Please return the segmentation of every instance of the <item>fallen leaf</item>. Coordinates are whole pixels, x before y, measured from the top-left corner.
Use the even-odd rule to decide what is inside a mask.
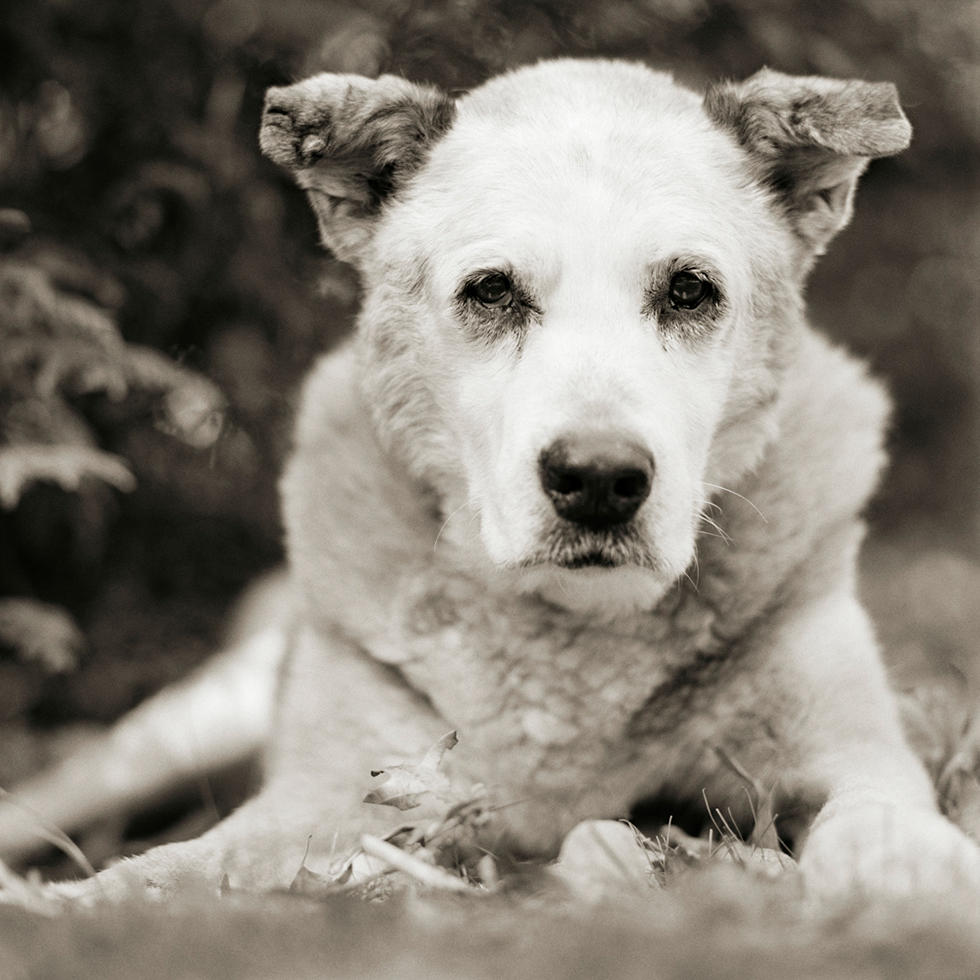
[[[306,866],[307,859],[312,838],[307,840],[306,848],[300,867],[289,887],[289,892],[314,897],[320,897],[343,889],[351,881],[353,865],[349,860],[337,876],[324,875],[313,871]]]
[[[371,776],[387,775],[386,781],[367,794],[362,801],[372,804],[392,806],[400,810],[412,809],[420,805],[422,796],[429,793],[445,801],[450,792],[450,780],[438,769],[446,752],[458,743],[457,733],[453,731],[446,734],[428,750],[420,763],[415,765],[404,763],[392,766],[387,769],[372,771]]]

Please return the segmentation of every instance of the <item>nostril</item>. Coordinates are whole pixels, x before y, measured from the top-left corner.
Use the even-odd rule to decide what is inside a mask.
[[[584,482],[581,476],[576,473],[559,471],[552,471],[552,475],[549,481],[549,489],[558,494],[565,495],[580,493],[584,490]]]
[[[645,474],[638,471],[628,475],[622,476],[614,480],[612,490],[617,497],[627,499],[648,495],[649,482]]]

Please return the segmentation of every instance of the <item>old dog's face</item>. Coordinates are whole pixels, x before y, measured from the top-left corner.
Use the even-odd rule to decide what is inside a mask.
[[[696,530],[708,492],[705,475],[713,438],[724,413],[736,365],[750,359],[754,370],[765,360],[768,338],[756,328],[757,306],[771,304],[755,266],[786,279],[776,242],[787,236],[765,198],[753,188],[736,147],[706,117],[696,96],[678,89],[664,77],[645,72],[628,76],[638,96],[628,104],[596,97],[593,78],[565,78],[545,117],[539,92],[508,76],[461,102],[454,127],[434,149],[423,173],[378,231],[375,300],[392,308],[384,317],[372,306],[372,358],[385,359],[395,347],[391,333],[413,335],[414,365],[402,364],[406,385],[394,412],[420,413],[431,442],[413,441],[410,453],[442,491],[449,524],[442,534],[457,543],[479,543],[494,564],[521,571],[521,581],[560,601],[579,605],[591,596],[652,604],[692,561]]]
[[[309,190],[326,242],[358,264],[366,278],[361,337],[364,387],[382,441],[439,495],[443,512],[442,546],[463,549],[554,601],[575,608],[650,608],[690,566],[708,497],[750,469],[775,430],[771,410],[780,371],[801,317],[800,285],[810,262],[849,214],[851,190],[866,159],[839,149],[812,148],[813,128],[800,106],[836,96],[848,112],[862,99],[839,96],[844,84],[760,74],[751,92],[727,86],[703,98],[638,65],[568,61],[547,63],[496,79],[456,103],[403,82],[324,76],[270,94],[262,145],[270,155],[291,167]],[[782,99],[810,128],[782,153],[768,123],[745,108]],[[772,161],[751,150],[759,131]]]

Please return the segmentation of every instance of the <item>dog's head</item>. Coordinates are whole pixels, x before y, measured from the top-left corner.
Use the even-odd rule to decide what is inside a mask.
[[[516,572],[523,586],[569,607],[651,607],[691,563],[703,509],[714,486],[730,485],[757,463],[774,430],[780,378],[802,324],[801,284],[813,260],[849,218],[854,186],[868,159],[904,149],[910,133],[892,86],[761,72],[742,84],[723,84],[700,96],[637,64],[571,60],[548,62],[497,78],[459,100],[400,79],[323,75],[268,94],[261,146],[308,190],[325,244],[361,269],[366,287],[361,324],[364,387],[382,442],[440,495],[447,524],[442,537]]]

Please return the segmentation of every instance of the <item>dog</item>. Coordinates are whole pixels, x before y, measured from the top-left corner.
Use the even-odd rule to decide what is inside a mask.
[[[623,817],[642,799],[705,800],[751,823],[744,774],[775,793],[808,886],[816,895],[870,890],[944,890],[953,879],[980,883],[980,848],[940,814],[928,775],[905,742],[871,625],[855,594],[863,510],[881,472],[888,397],[860,363],[810,329],[801,296],[809,269],[850,217],[856,183],[870,159],[901,152],[911,137],[893,85],[759,72],[743,82],[714,84],[701,95],[638,63],[565,59],[512,70],[459,98],[397,78],[323,74],[267,93],[260,148],[307,191],[324,245],[360,271],[365,295],[355,337],[316,364],[303,390],[292,457],[282,480],[292,610],[261,792],[200,839],[156,848],[94,878],[106,894],[125,884],[169,892],[190,881],[258,890],[287,887],[301,866],[320,870],[363,833],[390,831],[398,813],[363,802],[374,771],[423,753],[453,728],[460,743],[444,760],[449,778],[483,786],[491,802],[482,840],[489,852],[546,860],[581,820]]]

